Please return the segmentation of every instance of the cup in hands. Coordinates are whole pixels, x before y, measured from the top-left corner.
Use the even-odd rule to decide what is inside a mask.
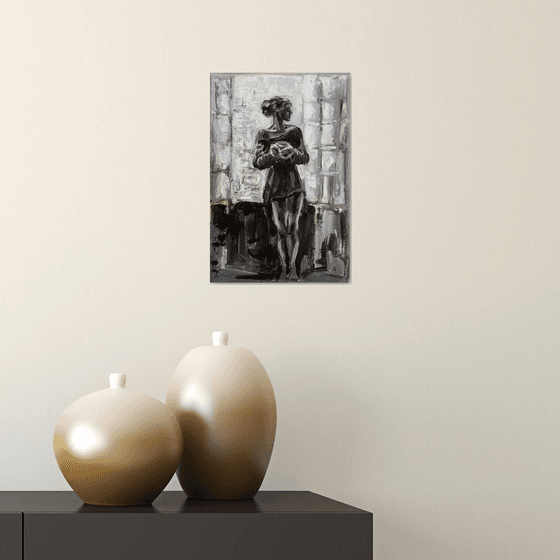
[[[290,157],[293,152],[293,148],[291,144],[285,141],[280,141],[273,144],[270,148],[270,153],[273,155],[282,159],[286,159]]]

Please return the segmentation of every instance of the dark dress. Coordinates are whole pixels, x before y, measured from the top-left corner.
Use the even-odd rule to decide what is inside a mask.
[[[295,126],[288,126],[284,132],[278,132],[267,130],[259,130],[256,139],[256,148],[253,163],[254,168],[263,170],[268,168],[268,173],[263,193],[263,201],[267,207],[271,200],[285,198],[293,194],[305,192],[296,166],[298,164],[308,164],[309,156],[305,148],[301,129]],[[269,153],[270,147],[274,144],[283,141],[288,142],[294,149],[294,161],[275,161],[275,157]]]

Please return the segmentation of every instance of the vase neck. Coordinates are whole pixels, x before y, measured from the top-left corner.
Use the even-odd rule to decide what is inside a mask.
[[[110,388],[125,388],[126,380],[126,374],[122,373],[111,373],[109,377],[110,384]]]
[[[227,346],[228,344],[229,335],[228,332],[220,331],[214,331],[212,337],[214,347],[215,346]]]

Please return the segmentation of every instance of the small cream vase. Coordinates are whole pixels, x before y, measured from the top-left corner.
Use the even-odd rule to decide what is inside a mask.
[[[110,388],[99,391],[80,398],[64,410],[55,428],[53,443],[56,460],[63,475],[76,494],[87,504],[116,506],[149,505],[163,491],[177,469],[181,457],[182,441],[180,428],[173,413],[160,401],[147,395],[125,388],[126,375],[119,373],[110,375]]]

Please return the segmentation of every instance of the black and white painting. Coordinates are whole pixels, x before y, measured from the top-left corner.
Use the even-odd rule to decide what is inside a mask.
[[[349,219],[349,74],[307,74],[211,74],[211,211],[210,254],[211,282],[220,283],[242,282],[329,283],[348,283],[350,270]]]

